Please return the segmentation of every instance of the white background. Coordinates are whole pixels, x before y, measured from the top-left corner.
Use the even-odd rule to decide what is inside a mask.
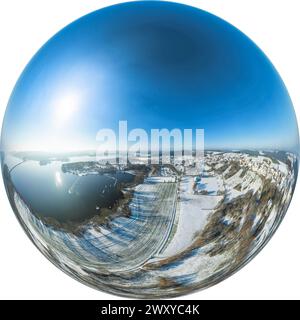
[[[52,35],[74,20],[85,14],[105,6],[117,3],[118,1],[86,0],[0,0],[0,118],[2,119],[12,89],[22,70],[33,55]],[[233,24],[255,41],[271,60],[281,75],[289,91],[299,118],[300,112],[300,92],[299,83],[300,61],[300,43],[299,39],[300,21],[300,0],[201,0],[181,1],[177,2],[189,4],[211,12]],[[0,190],[0,299],[118,299],[116,297],[94,290],[70,278],[51,264],[32,244],[19,225],[10,207],[1,181]],[[211,288],[183,297],[188,299],[300,299],[300,252],[299,248],[300,236],[300,217],[298,209],[300,204],[300,189],[299,184],[286,217],[270,242],[257,257],[235,275]]]

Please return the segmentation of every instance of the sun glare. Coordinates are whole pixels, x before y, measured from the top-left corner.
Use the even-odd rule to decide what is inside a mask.
[[[62,184],[62,180],[61,173],[57,171],[55,174],[55,182],[57,187],[61,186]]]
[[[69,95],[65,95],[58,100],[55,106],[56,110],[55,111],[55,120],[59,123],[64,123],[70,119],[73,115],[76,110],[77,109],[79,100],[78,95],[74,94],[67,94]]]

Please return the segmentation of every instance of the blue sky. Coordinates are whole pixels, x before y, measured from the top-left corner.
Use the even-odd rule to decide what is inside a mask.
[[[146,130],[153,128],[204,128],[206,148],[257,148],[291,150],[298,150],[298,132],[296,119],[290,99],[282,81],[273,66],[261,51],[242,33],[221,19],[195,8],[167,2],[148,1],[124,4],[103,9],[79,19],[65,28],[48,41],[33,58],[22,74],[12,94],[5,117],[2,134],[2,148],[16,150],[47,150],[89,149],[94,147],[96,134],[102,128],[117,128],[119,120],[127,120],[129,128],[142,128]]]

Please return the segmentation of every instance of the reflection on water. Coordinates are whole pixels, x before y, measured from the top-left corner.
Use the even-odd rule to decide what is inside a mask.
[[[209,286],[220,281],[242,266],[260,250],[275,231],[283,218],[291,199],[295,185],[298,160],[296,155],[285,152],[229,152],[207,151],[205,155],[205,168],[202,175],[196,175],[194,162],[186,162],[181,166],[181,158],[175,160],[174,166],[180,167],[180,171],[171,166],[143,165],[130,164],[123,166],[97,163],[91,159],[71,159],[67,162],[48,160],[49,163],[19,158],[19,164],[9,162],[3,166],[3,175],[13,208],[25,229],[41,251],[60,268],[85,283],[108,292],[146,298],[174,296]],[[61,221],[40,218],[41,213],[45,217],[53,217]],[[86,219],[77,223],[70,219],[71,213],[77,220]],[[125,197],[119,202],[118,190]],[[91,219],[87,218],[96,213]],[[73,222],[65,223],[69,219]]]
[[[11,171],[11,179],[16,189],[22,196],[24,201],[30,204],[32,210],[37,216],[54,218],[61,222],[87,219],[97,214],[101,213],[101,208],[111,208],[121,195],[117,184],[123,182],[129,182],[133,179],[133,175],[128,173],[94,174],[89,174],[80,176],[75,174],[62,171],[62,162],[54,161],[42,165],[37,161],[26,161],[14,167]]]

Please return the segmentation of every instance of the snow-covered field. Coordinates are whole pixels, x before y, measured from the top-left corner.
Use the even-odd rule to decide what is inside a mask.
[[[195,235],[200,233],[207,221],[209,215],[212,211],[222,199],[222,196],[208,195],[195,195],[193,191],[194,178],[191,176],[186,176],[180,181],[179,192],[179,197],[177,206],[178,214],[178,221],[175,235],[167,247],[160,255],[164,257],[171,256],[187,248],[193,241]],[[213,178],[204,178],[206,182],[202,182],[208,185],[210,191],[212,187],[217,185],[217,179]]]
[[[265,242],[276,229],[289,205],[296,179],[296,155],[287,154],[287,161],[270,157],[264,152],[255,153],[237,152],[210,152],[206,154],[204,173],[197,172],[197,165],[190,163],[178,173],[169,166],[154,171],[133,189],[133,197],[129,199],[130,215],[114,217],[106,224],[87,223],[83,232],[76,234],[48,226],[32,212],[16,191],[13,198],[22,223],[40,250],[62,269],[89,285],[114,293],[122,293],[131,297],[142,296],[148,298],[177,295],[195,289],[206,287],[225,278],[235,269],[247,261]]]

